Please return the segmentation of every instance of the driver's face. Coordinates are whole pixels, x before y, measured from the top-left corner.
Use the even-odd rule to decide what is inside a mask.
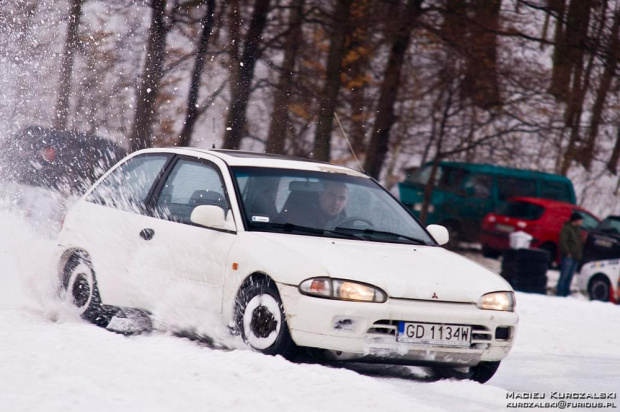
[[[325,189],[319,197],[320,206],[324,213],[331,217],[337,216],[344,208],[347,202],[347,189],[344,184],[336,183],[328,183]]]

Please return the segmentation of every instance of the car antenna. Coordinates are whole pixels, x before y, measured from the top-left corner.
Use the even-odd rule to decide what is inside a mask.
[[[334,112],[335,117],[343,135],[354,158],[358,166],[360,171],[365,174],[365,172],[360,162],[355,153],[348,137],[340,121],[338,114]]]

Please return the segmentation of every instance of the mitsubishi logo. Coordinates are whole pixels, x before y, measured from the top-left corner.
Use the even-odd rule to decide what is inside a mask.
[[[432,298],[433,299],[438,299],[438,297],[436,293],[433,293]]]

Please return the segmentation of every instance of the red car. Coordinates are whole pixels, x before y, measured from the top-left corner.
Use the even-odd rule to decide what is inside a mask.
[[[488,213],[482,220],[482,230],[479,238],[484,256],[496,258],[504,251],[509,249],[509,234],[515,231],[524,231],[533,237],[530,247],[548,250],[555,263],[559,262],[558,244],[560,232],[563,224],[568,220],[573,212],[580,213],[583,217],[582,227],[584,239],[588,232],[598,225],[600,219],[588,211],[573,204],[552,200],[536,198],[519,197],[511,199],[495,213]]]

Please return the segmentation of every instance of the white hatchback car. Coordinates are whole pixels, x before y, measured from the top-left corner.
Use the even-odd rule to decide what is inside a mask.
[[[424,229],[407,209],[374,180],[354,170],[330,164],[233,150],[146,149],[129,155],[107,173],[68,211],[59,238],[61,253],[59,272],[61,284],[85,318],[96,322],[104,304],[153,311],[164,303],[168,307],[214,308],[225,324],[231,325],[255,351],[292,358],[302,347],[337,361],[377,362],[432,366],[441,374],[448,372],[482,382],[489,380],[514,343],[518,320],[513,290],[502,277],[437,245],[448,241],[447,229],[434,225]],[[201,298],[187,299],[189,289]]]

